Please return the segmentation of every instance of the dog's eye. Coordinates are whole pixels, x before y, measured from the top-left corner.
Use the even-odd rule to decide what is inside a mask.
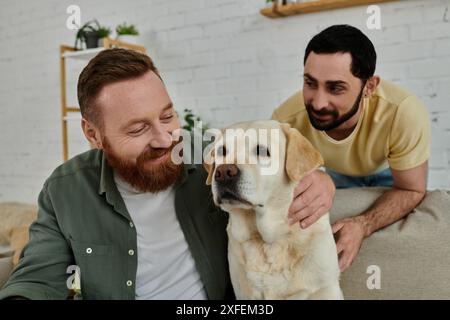
[[[270,154],[269,150],[265,146],[257,145],[256,149],[255,150],[256,155],[259,156],[266,157],[270,157]]]
[[[217,156],[224,157],[226,156],[227,151],[224,145],[222,145],[218,147],[217,152]]]

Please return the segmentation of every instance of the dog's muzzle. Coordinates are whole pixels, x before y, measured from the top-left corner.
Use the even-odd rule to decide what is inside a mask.
[[[222,164],[224,165],[219,165],[216,169],[215,175],[214,178],[217,183],[222,184],[227,184],[236,183],[240,176],[240,171],[238,167],[236,165],[232,164]]]
[[[214,178],[217,185],[217,192],[218,190],[217,200],[220,205],[224,200],[234,201],[243,203],[251,205],[251,203],[246,200],[242,198],[237,189],[237,185],[241,175],[239,168],[233,164],[224,164],[218,166],[215,173]]]

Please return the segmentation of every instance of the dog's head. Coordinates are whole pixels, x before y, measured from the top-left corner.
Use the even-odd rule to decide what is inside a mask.
[[[258,207],[263,207],[278,194],[285,192],[291,192],[301,178],[323,164],[323,159],[317,150],[295,129],[286,124],[281,124],[276,121],[259,121],[235,124],[223,130],[221,135],[217,137],[213,147],[210,151],[209,162],[204,165],[208,173],[207,184],[212,184],[212,191],[215,204],[220,206],[225,211],[235,208],[250,209]]]

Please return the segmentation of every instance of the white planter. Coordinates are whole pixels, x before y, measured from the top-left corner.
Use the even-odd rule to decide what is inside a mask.
[[[139,40],[139,35],[119,35],[116,39],[127,43],[139,45],[141,44]]]

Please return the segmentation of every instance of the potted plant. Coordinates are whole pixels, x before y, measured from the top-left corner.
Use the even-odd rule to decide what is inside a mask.
[[[121,24],[116,27],[117,39],[118,40],[126,42],[133,44],[138,44],[138,37],[139,33],[135,26],[133,25],[128,25],[124,22],[125,23]]]
[[[183,112],[183,117],[184,123],[182,127],[184,129],[189,131],[193,131],[196,128],[201,129],[203,134],[209,128],[208,124],[204,124],[199,116],[195,115],[191,109],[184,109]]]
[[[75,43],[74,47],[79,50],[83,48],[83,42],[87,49],[92,48],[97,48],[101,45],[100,40],[110,35],[112,29],[105,27],[101,26],[97,20],[93,18],[93,20],[87,22],[77,31]]]
[[[97,30],[98,42],[98,46],[103,46],[103,38],[104,38],[108,37],[111,33],[111,29],[107,27],[100,26]]]
[[[95,26],[99,24],[96,20],[92,20],[90,21],[89,21],[79,28],[76,34],[75,42],[74,47],[78,50],[84,49],[83,48],[83,44],[85,44],[87,48],[87,46],[87,40],[89,36],[89,44],[91,45],[93,32],[96,33],[96,31]]]

